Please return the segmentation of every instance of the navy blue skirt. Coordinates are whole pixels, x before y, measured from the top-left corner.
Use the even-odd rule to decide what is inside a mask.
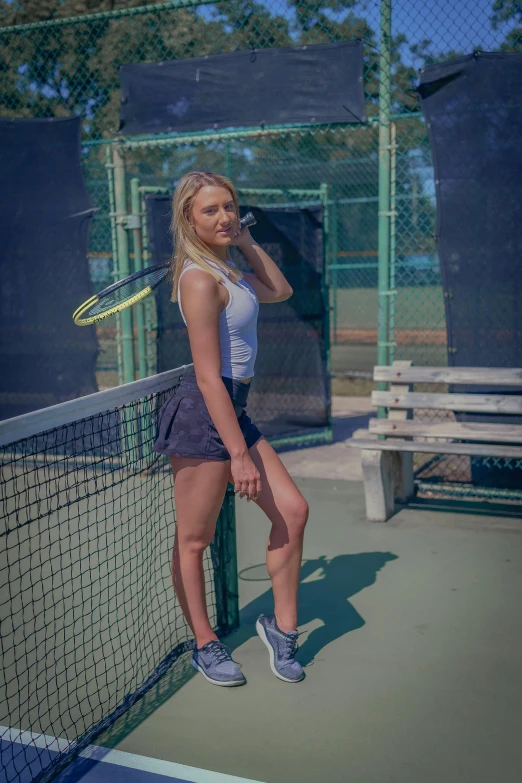
[[[222,461],[229,460],[230,456],[210,416],[203,396],[197,384],[195,373],[192,369],[183,379],[173,395],[169,398],[159,411],[158,418],[157,435],[153,448],[157,452],[171,456],[187,457]],[[248,449],[261,438],[262,434],[246,413],[245,409],[250,388],[250,384],[222,376],[223,382],[233,403],[238,422]]]

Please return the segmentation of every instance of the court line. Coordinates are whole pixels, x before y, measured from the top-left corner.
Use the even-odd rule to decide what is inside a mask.
[[[98,746],[90,745],[83,752],[79,754],[79,758],[84,758],[172,778],[181,778],[192,783],[260,783],[262,782],[176,763]],[[24,745],[29,745],[55,752],[69,748],[74,744],[66,739],[0,726],[0,739]]]

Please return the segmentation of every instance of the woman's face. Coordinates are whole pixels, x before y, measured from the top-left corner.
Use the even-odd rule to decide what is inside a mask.
[[[205,243],[216,248],[226,248],[233,240],[237,219],[234,202],[228,189],[216,186],[202,186],[196,195],[193,202],[191,221],[199,238]]]

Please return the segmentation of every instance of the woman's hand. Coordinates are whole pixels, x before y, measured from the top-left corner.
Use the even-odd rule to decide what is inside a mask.
[[[248,228],[241,229],[239,222],[239,218],[237,216],[236,218],[233,231],[234,231],[232,240],[230,245],[236,246],[242,248],[250,245],[253,243],[253,239]]]
[[[231,459],[231,472],[234,483],[234,489],[235,493],[239,493],[239,498],[247,497],[247,501],[256,500],[261,492],[261,485],[260,474],[248,453]]]

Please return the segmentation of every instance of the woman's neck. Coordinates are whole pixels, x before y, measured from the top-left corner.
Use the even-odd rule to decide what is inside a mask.
[[[225,264],[228,259],[228,248],[226,247],[207,244],[206,245],[213,255],[218,258]]]

